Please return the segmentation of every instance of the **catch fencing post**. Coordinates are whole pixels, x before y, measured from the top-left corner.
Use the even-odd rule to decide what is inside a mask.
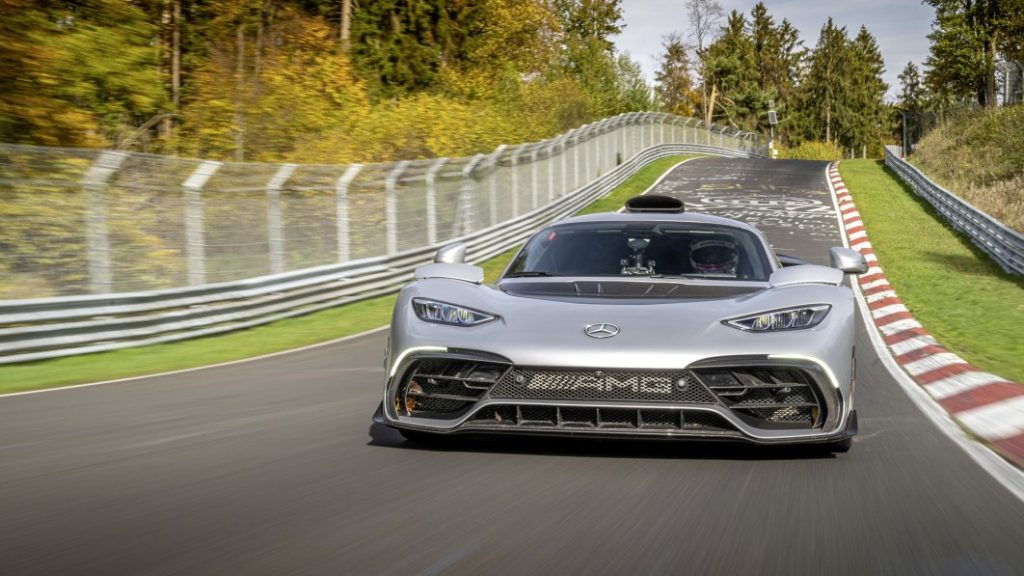
[[[532,208],[537,209],[539,202],[538,164],[537,159],[538,148],[534,144],[531,153],[531,194]]]
[[[270,271],[273,274],[284,272],[284,247],[283,220],[280,195],[281,189],[297,168],[298,164],[283,164],[269,181],[266,186],[268,201],[268,236]]]
[[[619,128],[621,136],[620,153],[622,161],[625,161],[628,156],[627,151],[627,136],[629,123],[628,122],[629,116],[628,114],[624,116]]]
[[[438,158],[429,168],[425,175],[426,185],[426,208],[427,230],[427,242],[431,245],[437,243],[437,223],[436,200],[436,190],[435,181],[436,175],[440,168],[447,162],[448,158]]]
[[[593,124],[586,129],[586,139],[584,143],[585,148],[584,153],[584,173],[583,184],[586,185],[590,180],[592,172],[591,154],[594,144],[594,139],[592,135],[594,128]]]
[[[474,224],[474,211],[473,192],[475,188],[475,182],[472,177],[472,172],[476,167],[486,156],[482,154],[478,154],[463,168],[462,173],[463,182],[460,189],[459,200],[456,207],[455,222],[461,221],[461,235],[458,227],[454,225],[453,234],[457,236],[470,234],[473,230]]]
[[[494,227],[498,222],[497,197],[497,179],[498,163],[507,145],[503,144],[495,149],[488,158],[488,163],[490,171],[489,196],[490,225]]]
[[[209,180],[222,166],[222,162],[212,161],[203,161],[195,169],[182,185],[183,194],[185,203],[185,246],[188,280],[190,286],[203,285],[206,281],[205,256],[204,219],[204,209],[201,191]]]
[[[585,126],[575,129],[573,137],[573,153],[574,157],[573,176],[573,190],[577,190],[579,188],[580,172],[579,143],[579,137]]]
[[[398,178],[411,161],[400,161],[395,168],[391,170],[386,178],[385,187],[386,195],[385,199],[386,235],[386,254],[391,255],[397,253],[398,249],[397,226],[397,204],[396,187]]]
[[[512,199],[512,207],[513,217],[519,216],[519,200],[518,179],[519,164],[518,159],[523,149],[523,145],[521,145],[516,147],[512,153],[510,160],[511,162],[511,177]]]
[[[353,164],[348,167],[342,176],[338,178],[335,188],[336,194],[336,218],[338,263],[342,263],[351,259],[350,219],[349,215],[348,194],[351,183],[356,177],[362,168],[362,164]]]
[[[105,194],[107,182],[121,166],[128,155],[122,152],[104,151],[84,175],[81,183],[86,193],[87,213],[87,253],[90,282],[90,292],[95,293],[108,293],[112,291],[112,279],[110,265],[110,251]]]
[[[546,148],[548,168],[548,201],[549,203],[553,201],[555,197],[554,180],[554,149],[559,141],[556,137]]]

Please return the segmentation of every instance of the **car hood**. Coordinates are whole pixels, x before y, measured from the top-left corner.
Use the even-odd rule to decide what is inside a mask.
[[[853,297],[847,288],[822,285],[807,285],[772,288],[762,285],[751,290],[696,291],[688,298],[585,297],[576,295],[541,295],[532,290],[517,294],[480,285],[442,279],[431,279],[414,282],[401,292],[393,319],[392,342],[399,350],[423,346],[490,351],[521,365],[551,365],[564,364],[586,366],[663,368],[686,366],[696,360],[724,355],[817,354],[835,344],[836,330],[851,330]],[[723,324],[726,319],[807,304],[829,304],[834,308],[821,324],[812,329],[766,334],[748,333]],[[414,297],[437,299],[496,315],[498,319],[476,327],[456,327],[425,322],[417,318],[409,301]],[[584,332],[588,324],[613,323],[620,331],[613,337],[603,339],[590,337]]]

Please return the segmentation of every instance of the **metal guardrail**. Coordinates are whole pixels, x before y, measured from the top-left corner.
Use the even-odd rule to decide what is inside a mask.
[[[736,157],[760,156],[753,151],[694,144],[658,144],[644,149],[599,178],[520,216],[450,239],[400,251],[393,254],[227,282],[180,288],[136,292],[0,301],[0,364],[38,360],[180,340],[250,327],[392,292],[411,280],[413,268],[429,262],[440,245],[460,240],[469,244],[468,260],[479,262],[499,254],[524,241],[536,228],[568,216],[603,196],[655,159],[677,154],[696,153]]]
[[[966,235],[977,246],[986,253],[1008,273],[1020,275],[1024,273],[1024,235],[1013,230],[929,179],[919,170],[901,158],[901,150],[899,146],[886,146],[885,163],[891,169],[919,195],[923,198],[955,228]]]

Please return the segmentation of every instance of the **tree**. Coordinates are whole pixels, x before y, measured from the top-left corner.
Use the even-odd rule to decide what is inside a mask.
[[[706,77],[707,73],[706,58],[706,48],[714,39],[724,13],[721,3],[717,0],[687,0],[686,7],[686,15],[691,27],[691,38],[694,44],[699,63],[698,70],[698,81],[701,87],[701,98],[700,103],[702,117],[706,124],[710,124],[714,106],[715,94],[708,95]]]
[[[148,22],[146,13],[131,4],[114,0],[98,0],[89,4],[88,10],[72,2],[32,2],[25,0],[3,0],[0,22],[0,66],[0,139],[11,142],[27,142],[66,146],[115,146],[160,111],[166,104],[158,68],[157,28]]]
[[[796,105],[796,87],[799,72],[806,54],[799,37],[799,33],[788,20],[783,20],[782,24],[776,25],[763,3],[759,2],[752,11],[750,30],[755,67],[757,71],[761,100],[756,103],[756,128],[762,131],[767,131],[767,119],[768,101],[775,100],[776,108],[782,120],[778,128],[778,137],[786,139]]]
[[[691,116],[694,112],[694,104],[695,96],[692,83],[689,55],[680,35],[674,32],[665,36],[662,45],[664,50],[659,68],[655,75],[655,92],[662,111],[683,116]]]
[[[705,59],[705,83],[711,83],[711,94],[719,94],[720,103],[713,95],[709,104],[714,106],[712,118],[717,118],[733,126],[749,130],[755,128],[757,111],[765,105],[767,100],[760,88],[752,39],[748,32],[746,18],[741,12],[734,11],[729,14],[727,22],[718,38],[708,47]]]
[[[629,57],[628,53],[621,53],[616,57],[617,89],[619,100],[616,113],[647,111],[652,110],[653,106],[650,87],[644,78],[640,65]]]
[[[866,157],[868,146],[879,146],[884,134],[890,133],[887,124],[891,113],[884,100],[888,87],[882,77],[884,73],[884,62],[876,40],[863,25],[849,47],[852,52],[850,56],[849,85],[848,97],[849,117],[844,119],[846,143],[855,149],[861,149],[862,157]]]
[[[911,111],[917,111],[921,110],[924,98],[923,89],[919,68],[912,61],[907,63],[903,71],[899,74],[898,79],[900,83],[900,92],[898,104],[901,108]]]
[[[588,96],[590,116],[599,118],[614,114],[617,109],[617,75],[613,44],[610,37],[622,30],[620,0],[554,0],[552,6],[563,30],[563,69],[580,82]]]
[[[980,106],[996,106],[996,64],[1000,56],[1013,59],[1024,55],[1024,0],[924,0],[937,9],[933,32],[928,36],[932,43],[926,65],[929,69],[925,77],[932,91],[957,97],[972,97]]]
[[[850,51],[848,47],[849,42],[845,27],[836,27],[830,17],[821,30],[818,42],[811,55],[810,64],[802,88],[805,98],[802,107],[802,112],[807,122],[807,129],[811,138],[823,138],[828,144],[837,139],[842,121],[849,116],[849,106],[847,100],[849,89],[849,81]]]

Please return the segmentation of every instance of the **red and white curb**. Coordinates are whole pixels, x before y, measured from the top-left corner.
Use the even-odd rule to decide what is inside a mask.
[[[901,302],[879,264],[858,211],[838,172],[838,163],[832,163],[827,170],[831,185],[835,192],[839,213],[850,247],[864,255],[870,269],[857,280],[871,318],[896,363],[939,405],[972,434],[984,440],[1007,459],[1024,469],[1024,386],[1001,377],[978,369],[944,347],[930,335]]]

